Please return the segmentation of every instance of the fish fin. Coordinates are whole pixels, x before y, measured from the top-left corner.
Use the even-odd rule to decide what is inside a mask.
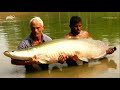
[[[39,62],[43,64],[47,64],[47,62],[42,60],[39,60]]]
[[[61,63],[52,63],[54,64],[49,64],[48,67],[48,73],[51,74],[51,72],[55,66],[56,67],[59,68],[60,71],[62,71],[62,67],[63,66],[57,65]]]
[[[87,58],[81,57],[80,56],[80,60],[87,62],[89,61]]]
[[[32,57],[37,61],[38,61],[43,64],[47,64],[50,60],[50,58],[46,55],[39,54]]]
[[[64,64],[58,63],[53,63],[48,65],[48,69],[49,75],[55,66],[57,68],[61,71],[63,70],[61,69],[68,66],[66,62],[62,63]]]
[[[77,61],[79,62],[81,60],[87,62],[88,62],[88,59],[84,57],[83,58],[80,52],[81,51],[75,51],[75,55],[77,55],[80,60]]]
[[[55,67],[59,68],[61,72],[62,70],[62,66],[63,68],[62,64],[58,63],[53,63],[48,65],[48,69],[51,70]]]

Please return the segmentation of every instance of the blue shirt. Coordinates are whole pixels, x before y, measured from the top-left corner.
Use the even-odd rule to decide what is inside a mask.
[[[27,36],[24,40],[21,41],[17,48],[18,50],[26,48],[33,46],[33,39],[29,36],[31,35]],[[42,43],[47,41],[51,41],[52,39],[48,36],[45,34],[43,34]]]

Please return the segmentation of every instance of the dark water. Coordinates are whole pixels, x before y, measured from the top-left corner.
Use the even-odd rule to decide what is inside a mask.
[[[120,78],[120,55],[119,57],[120,49],[120,32],[119,34],[120,28],[120,12],[0,12],[0,65],[0,78],[57,78],[97,78]],[[93,64],[86,63],[80,66],[64,67],[61,72],[59,69],[53,69],[49,75],[48,70],[41,71],[29,73],[26,73],[25,70],[24,66],[20,66],[12,65],[10,60],[11,59],[3,55],[4,50],[15,50],[19,42],[27,36],[30,32],[29,24],[29,20],[34,16],[39,16],[43,19],[45,27],[44,33],[48,35],[54,39],[61,38],[65,37],[63,36],[68,33],[70,29],[69,26],[69,20],[71,16],[76,15],[77,15],[81,17],[83,21],[83,29],[88,31],[94,39],[98,39],[106,42],[112,45],[117,47],[117,51],[111,55],[109,55],[105,58],[99,61],[99,63]],[[6,16],[14,15],[15,18],[11,19],[8,17],[6,20]]]

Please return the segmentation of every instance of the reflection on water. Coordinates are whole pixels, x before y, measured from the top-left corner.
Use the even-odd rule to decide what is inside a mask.
[[[105,72],[108,72],[109,69],[111,69],[115,70],[117,66],[117,64],[113,61],[115,60],[108,60],[107,58],[103,58],[105,59],[99,60],[101,62],[98,64],[94,64],[89,66],[89,63],[84,63],[83,65],[79,66],[71,66],[68,68],[69,67],[64,67],[62,71],[61,71],[58,69],[53,69],[51,73],[49,75],[49,72],[47,70],[45,71],[31,73],[27,73],[26,76],[26,78],[31,78],[29,77],[36,78],[88,78],[93,77],[91,78],[96,77],[99,75],[100,75]],[[109,74],[105,75],[107,76],[103,76],[105,77],[109,77]]]
[[[111,78],[120,78],[120,61],[119,63],[120,58],[119,54],[120,50],[120,32],[119,34],[120,26],[120,12],[0,12],[0,61],[1,65],[0,66],[0,78],[57,78],[55,77],[62,78]],[[94,39],[98,39],[103,41],[109,44],[109,45],[117,47],[117,50],[112,55],[108,55],[107,58],[102,59],[97,62],[92,63],[84,63],[83,65],[79,66],[64,67],[62,71],[58,69],[53,69],[49,75],[48,70],[35,72],[29,73],[25,72],[25,70],[24,66],[20,66],[12,65],[9,58],[3,55],[4,50],[14,50],[22,39],[24,39],[30,32],[29,24],[29,20],[34,16],[39,16],[43,19],[45,27],[45,29],[43,32],[50,36],[50,37],[54,39],[59,38],[63,38],[65,34],[66,34],[70,31],[69,24],[69,20],[72,15],[78,15],[82,18],[83,24],[83,29],[87,30],[91,35]]]

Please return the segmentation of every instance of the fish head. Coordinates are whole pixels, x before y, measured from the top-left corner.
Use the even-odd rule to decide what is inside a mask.
[[[14,51],[6,51],[5,50],[4,55],[13,59],[22,60],[27,60],[31,59],[31,57],[27,55],[29,54],[27,52],[20,50],[22,51],[18,51],[16,50]]]
[[[6,51],[5,50],[4,55],[13,59],[19,59],[20,55],[21,54],[17,51]]]
[[[5,51],[4,54],[5,56],[13,58],[11,57],[14,57],[14,53],[16,52],[12,51]]]

